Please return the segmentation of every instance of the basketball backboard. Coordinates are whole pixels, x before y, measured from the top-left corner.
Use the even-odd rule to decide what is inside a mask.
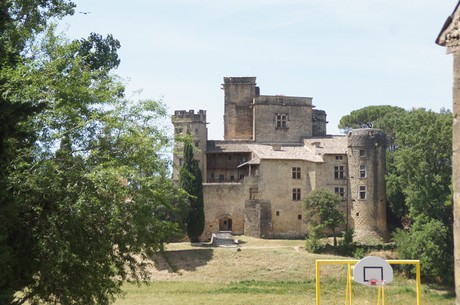
[[[369,286],[382,286],[393,281],[393,270],[391,266],[383,259],[379,257],[369,256],[362,259],[354,266],[353,273],[353,280],[358,283]]]

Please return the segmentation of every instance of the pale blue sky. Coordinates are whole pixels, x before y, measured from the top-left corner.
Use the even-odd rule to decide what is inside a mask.
[[[371,105],[397,105],[405,108],[422,107],[438,111],[442,108],[452,109],[452,57],[434,42],[446,19],[453,11],[458,0],[219,0],[84,0],[75,0],[77,7],[75,15],[64,20],[68,27],[69,38],[80,38],[94,32],[113,35],[121,42],[119,75],[130,80],[129,90],[143,89],[142,98],[163,99],[171,115],[174,110],[207,109],[209,139],[223,139],[223,93],[220,86],[226,76],[256,76],[262,94],[269,95],[277,94],[313,97],[314,106],[328,113],[328,133],[338,134],[337,124],[342,116],[360,108]]]

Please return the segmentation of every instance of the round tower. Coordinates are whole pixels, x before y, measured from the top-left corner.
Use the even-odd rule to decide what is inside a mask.
[[[315,136],[325,136],[327,133],[327,123],[328,123],[326,118],[327,116],[325,111],[323,110],[313,109],[312,116],[312,135]]]
[[[348,161],[350,188],[350,194],[352,203],[350,214],[354,227],[356,240],[361,240],[369,238],[377,238],[386,240],[388,236],[386,216],[386,187],[385,183],[386,165],[386,135],[382,130],[376,129],[355,129],[350,132],[348,136]]]

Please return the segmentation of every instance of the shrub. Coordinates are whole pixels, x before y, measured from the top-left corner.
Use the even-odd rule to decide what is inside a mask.
[[[421,262],[421,273],[426,278],[440,282],[451,282],[453,279],[453,257],[449,243],[449,230],[441,221],[421,216],[416,219],[411,229],[407,230],[397,229],[393,235],[393,238],[396,243],[398,255],[402,259],[419,259]]]
[[[324,248],[320,241],[320,236],[319,231],[317,227],[313,227],[310,231],[306,240],[306,250],[311,253],[319,253],[323,252]]]

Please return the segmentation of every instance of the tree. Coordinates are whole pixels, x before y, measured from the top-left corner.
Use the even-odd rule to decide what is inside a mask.
[[[379,107],[388,111],[376,119],[375,113],[367,111],[355,110],[355,114],[360,113],[358,120],[375,122],[373,126],[379,128],[392,135],[391,146],[387,154],[387,200],[392,212],[399,221],[399,226],[405,230],[397,230],[394,237],[398,244],[401,258],[417,258],[413,255],[418,255],[424,265],[434,270],[425,270],[425,276],[438,277],[440,270],[433,262],[441,255],[435,251],[428,251],[422,256],[418,250],[409,254],[412,247],[409,243],[419,241],[418,246],[423,249],[422,241],[434,243],[447,263],[452,261],[452,201],[451,179],[452,167],[451,163],[452,147],[452,113],[443,109],[439,113],[423,109],[401,110],[396,107],[392,110],[389,106],[374,106],[374,110]],[[352,116],[347,116],[346,126],[356,126]],[[432,228],[439,228],[438,236],[432,233]],[[370,115],[366,120],[365,115]]]
[[[319,189],[311,192],[304,200],[304,209],[306,217],[311,220],[311,225],[315,231],[326,229],[332,233],[334,240],[334,248],[337,248],[337,229],[345,223],[344,213],[340,209],[340,202],[343,200],[340,196],[325,189]]]
[[[193,151],[193,147],[189,139],[185,139],[184,144],[184,161],[179,174],[179,179],[180,187],[188,193],[190,205],[186,224],[187,234],[191,242],[199,242],[201,234],[203,233],[205,220],[204,209],[203,189],[202,184],[202,176],[198,161],[194,159]]]
[[[421,262],[421,271],[425,278],[434,279],[439,282],[448,282],[453,280],[453,257],[450,253],[451,249],[449,238],[449,229],[439,220],[427,217],[426,215],[422,215],[414,220],[412,227],[408,230],[397,229],[394,233],[393,238],[398,248],[398,253],[400,257],[407,259],[419,259]]]
[[[388,119],[387,117],[392,115],[405,112],[403,108],[395,106],[385,105],[377,106],[369,106],[353,111],[348,115],[343,116],[340,121],[338,127],[346,131],[357,128],[378,128],[383,129],[384,121]]]
[[[353,111],[348,115],[343,116],[340,120],[338,127],[343,130],[343,132],[347,133],[353,129],[360,128],[377,128],[382,130],[386,133],[387,139],[387,147],[390,151],[394,150],[394,135],[399,124],[399,117],[406,112],[403,108],[395,106],[384,105],[378,106],[369,106]]]
[[[118,43],[109,37],[105,40],[97,35],[87,41],[98,41],[92,48],[87,47],[84,40],[70,42],[54,34],[52,27],[35,40],[30,42],[30,57],[23,57],[12,66],[2,66],[0,70],[2,112],[3,135],[0,168],[0,270],[0,295],[2,304],[44,303],[75,304],[108,304],[120,293],[122,281],[129,279],[137,281],[146,279],[144,260],[157,251],[162,251],[165,243],[180,234],[180,214],[186,199],[169,178],[169,161],[165,158],[170,142],[158,123],[165,119],[166,111],[161,103],[154,101],[139,101],[125,100],[123,83],[111,71],[117,64],[116,50]],[[15,119],[15,108],[26,109],[27,113]]]

